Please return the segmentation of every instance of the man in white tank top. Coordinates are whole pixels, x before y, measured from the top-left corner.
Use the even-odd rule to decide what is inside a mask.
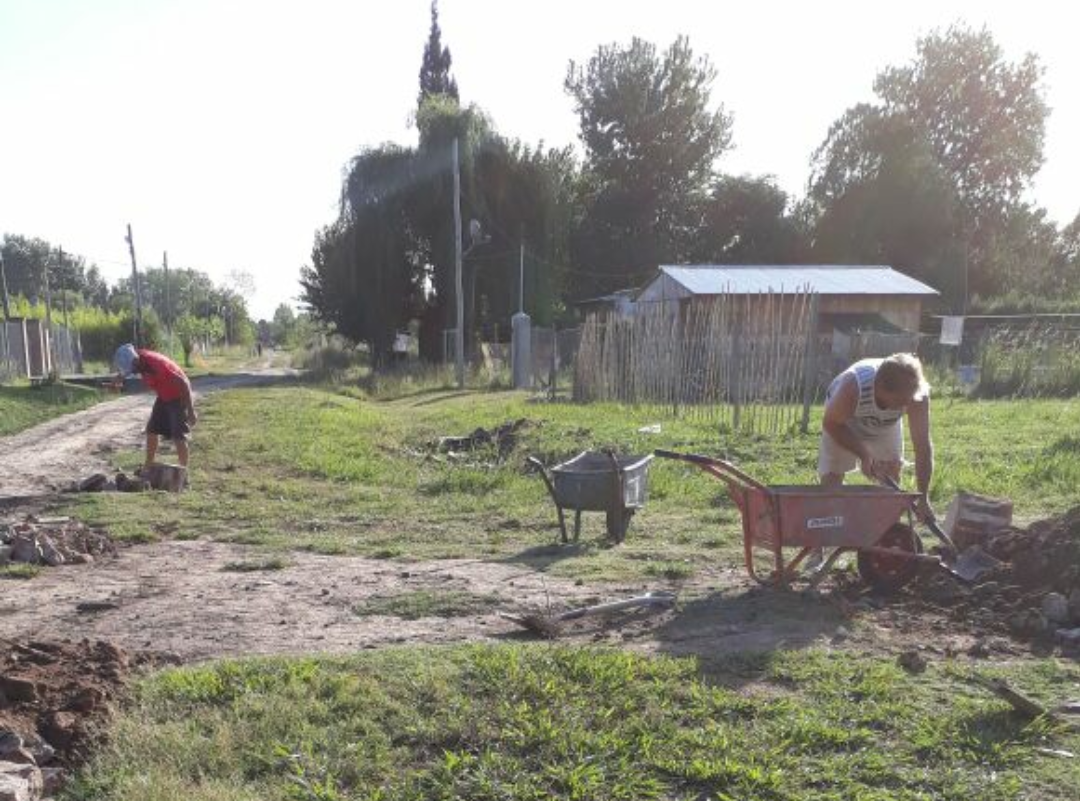
[[[841,486],[846,473],[858,468],[873,481],[886,477],[899,481],[903,460],[903,416],[908,417],[915,454],[915,473],[917,489],[921,496],[917,509],[920,519],[933,519],[934,514],[927,497],[934,469],[930,424],[929,387],[923,376],[921,362],[912,354],[896,354],[884,359],[866,359],[854,364],[834,379],[826,395],[818,468],[821,484],[827,486]]]

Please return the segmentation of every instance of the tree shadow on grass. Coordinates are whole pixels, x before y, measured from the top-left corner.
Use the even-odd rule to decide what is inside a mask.
[[[716,591],[681,604],[675,613],[657,627],[653,634],[660,652],[674,656],[695,656],[701,661],[703,672],[727,675],[735,669],[734,675],[761,673],[768,662],[759,656],[780,650],[800,649],[822,644],[823,640],[834,636],[846,620],[842,611],[825,597],[811,592],[781,591],[768,588],[739,586],[725,591]]]

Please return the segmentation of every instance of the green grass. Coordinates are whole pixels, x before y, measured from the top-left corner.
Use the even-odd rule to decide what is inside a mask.
[[[1039,746],[1077,751],[1080,737],[1017,717],[1004,703],[966,681],[960,668],[933,666],[922,676],[910,677],[889,660],[812,651],[733,658],[727,673],[704,673],[693,659],[544,646],[475,646],[450,649],[392,649],[350,658],[248,660],[168,670],[140,682],[128,706],[112,725],[110,744],[78,775],[67,796],[88,801],[121,798],[131,801],[273,801],[291,799],[506,799],[672,799],[941,799],[946,801],[1071,800],[1080,792],[1080,765],[1038,753]],[[1015,685],[1050,703],[1077,693],[1078,667],[1047,662],[1011,668]]]
[[[642,454],[659,447],[725,456],[765,483],[814,483],[818,435],[793,435],[772,439],[719,433],[706,422],[664,419],[661,435],[640,434],[638,428],[658,420],[647,412],[605,405],[531,403],[522,393],[421,391],[391,402],[371,402],[317,387],[284,387],[226,391],[204,400],[192,450],[191,477],[195,490],[163,504],[155,494],[98,494],[67,500],[64,510],[110,530],[118,539],[143,541],[163,526],[178,526],[178,538],[209,537],[276,548],[406,559],[453,557],[516,561],[569,577],[618,581],[638,579],[680,580],[710,567],[740,560],[740,518],[719,482],[687,464],[656,460],[650,471],[650,500],[632,522],[625,543],[615,548],[605,540],[604,515],[585,513],[580,543],[557,547],[556,513],[540,479],[525,469],[524,456],[534,454],[550,465],[585,448],[611,447]],[[1013,499],[1019,521],[1028,521],[1080,503],[1080,400],[976,401],[953,399],[934,404],[934,428],[938,466],[932,494],[940,512],[958,489]],[[520,418],[532,421],[504,462],[493,450],[482,450],[457,461],[432,447],[441,435],[462,434]],[[121,456],[120,467],[133,468],[142,457],[134,452]]]
[[[89,407],[102,400],[104,396],[95,389],[68,384],[51,384],[34,388],[28,384],[0,385],[0,436],[11,435],[53,418]]]
[[[40,574],[43,568],[38,565],[23,563],[0,565],[0,579],[24,580],[33,578]]]
[[[221,569],[226,572],[252,572],[275,571],[284,569],[289,566],[289,562],[285,559],[280,557],[272,557],[264,559],[258,559],[228,562]]]
[[[427,617],[438,617],[447,618],[468,616],[486,613],[497,607],[502,601],[498,596],[489,594],[483,595],[460,590],[448,590],[440,591],[418,590],[389,596],[372,598],[356,606],[353,611],[360,616],[374,616],[378,615],[393,616],[408,620],[415,620]]]

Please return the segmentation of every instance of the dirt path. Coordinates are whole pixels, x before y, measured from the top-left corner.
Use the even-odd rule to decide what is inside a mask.
[[[944,620],[929,620],[898,608],[862,609],[855,618],[827,595],[780,592],[753,587],[734,569],[716,571],[707,585],[581,586],[520,565],[474,560],[442,560],[415,564],[298,552],[286,555],[283,569],[237,572],[236,564],[266,559],[266,553],[248,546],[202,541],[169,541],[121,549],[119,556],[46,570],[31,581],[0,584],[0,637],[11,639],[107,639],[126,649],[172,653],[184,662],[238,655],[340,653],[397,644],[445,644],[533,637],[499,615],[499,611],[561,610],[641,593],[645,589],[678,589],[682,597],[676,611],[639,610],[575,622],[561,633],[562,642],[615,645],[644,651],[697,656],[708,661],[739,652],[821,645],[891,653],[932,643],[931,652],[963,654],[975,640],[971,635],[952,631]],[[441,597],[446,593],[486,602],[475,610],[411,620],[388,614],[357,614],[368,602],[375,600]]]
[[[37,497],[61,491],[74,482],[97,472],[109,472],[111,468],[109,454],[120,450],[140,448],[143,442],[143,430],[153,402],[153,394],[143,393],[105,402],[85,410],[59,417],[12,436],[0,438],[0,501]],[[281,380],[292,375],[292,371],[277,369],[197,379],[193,382],[196,394]]]
[[[380,560],[296,553],[288,555],[285,569],[237,573],[226,566],[266,556],[249,547],[203,541],[173,541],[124,549],[118,557],[87,565],[50,570],[23,584],[0,603],[0,636],[15,639],[30,635],[40,638],[107,638],[126,648],[173,652],[186,661],[226,655],[281,653],[345,652],[380,645],[410,642],[433,644],[483,639],[515,631],[492,607],[480,614],[453,618],[430,617],[412,621],[390,616],[359,616],[353,610],[367,600],[423,591],[451,591],[505,599],[506,609],[523,599],[542,602],[549,592],[559,597],[585,598],[590,591],[518,567],[465,560],[430,562],[411,566]],[[99,604],[95,612],[79,612],[78,604]]]
[[[678,589],[681,603],[674,612],[638,611],[577,622],[563,631],[563,640],[715,659],[734,653],[821,645],[889,652],[930,644],[941,653],[963,653],[975,638],[952,631],[942,619],[920,619],[897,607],[865,608],[854,614],[826,594],[783,593],[755,588],[739,569],[717,566],[701,571],[693,584],[677,586],[657,582],[649,586],[579,585],[521,565],[477,560],[445,560],[417,564],[297,552],[286,555],[284,569],[236,573],[236,564],[267,558],[266,552],[248,546],[202,541],[170,541],[121,549],[119,556],[46,570],[29,582],[0,581],[0,638],[108,639],[127,649],[173,653],[184,661],[250,654],[344,652],[395,644],[441,644],[529,637],[497,612],[567,608],[634,595],[648,589]],[[152,396],[123,397],[52,421],[0,442],[0,517],[17,520],[48,500],[44,497],[89,474],[110,469],[109,454],[124,448],[139,449]],[[452,590],[459,598],[483,600],[480,607],[448,617],[427,616],[412,621],[391,615],[356,614],[371,599],[438,597]],[[255,385],[289,376],[286,370],[264,370],[195,382],[199,392]]]

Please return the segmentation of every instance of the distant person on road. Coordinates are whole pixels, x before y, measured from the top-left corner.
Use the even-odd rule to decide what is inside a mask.
[[[845,474],[859,467],[864,475],[876,482],[888,478],[898,483],[904,462],[903,417],[908,417],[915,454],[915,479],[920,498],[916,510],[920,520],[934,520],[934,515],[928,495],[934,468],[934,454],[930,431],[930,388],[924,377],[919,359],[912,354],[895,354],[886,358],[866,359],[857,362],[834,378],[827,392],[818,466],[820,483],[833,488],[843,484]]]
[[[124,344],[116,351],[114,362],[122,377],[138,374],[145,385],[155,392],[157,396],[146,430],[146,446],[145,463],[147,467],[154,462],[161,436],[175,444],[179,465],[186,468],[189,454],[188,439],[191,429],[197,422],[190,383],[184,371],[171,359],[154,351],[136,348],[130,344]]]

